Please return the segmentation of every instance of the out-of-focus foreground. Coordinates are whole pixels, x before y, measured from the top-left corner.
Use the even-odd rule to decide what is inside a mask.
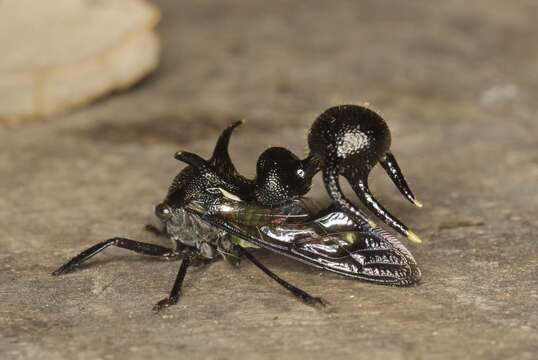
[[[113,91],[130,87],[154,69],[158,65],[159,51],[159,41],[155,28],[160,16],[159,11],[144,0],[117,0],[99,1],[77,0],[5,0],[0,3],[0,109],[0,124],[6,122],[18,122],[32,118],[44,118],[87,103]]]

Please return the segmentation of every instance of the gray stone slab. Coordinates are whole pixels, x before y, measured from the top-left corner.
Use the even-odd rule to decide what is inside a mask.
[[[531,1],[365,2],[178,2],[162,0],[163,63],[157,73],[133,90],[113,96],[77,112],[43,123],[0,129],[0,352],[2,359],[303,359],[365,358],[370,359],[533,359],[538,351],[537,314],[538,154],[537,150],[536,93],[538,89],[536,3]],[[393,150],[424,208],[415,210],[403,199],[379,170],[372,175],[373,191],[426,241],[421,245],[408,244],[424,272],[422,285],[404,289],[371,285],[322,272],[262,251],[260,258],[277,273],[311,293],[323,296],[333,304],[324,312],[302,305],[246,262],[236,271],[221,262],[189,273],[181,303],[158,316],[151,312],[152,305],[168,293],[177,270],[177,263],[158,261],[116,250],[108,250],[79,271],[61,278],[50,277],[51,271],[84,248],[112,235],[124,235],[150,242],[159,242],[141,229],[152,217],[152,207],[164,196],[169,183],[181,166],[171,156],[179,148],[209,155],[220,129],[233,119],[248,119],[232,140],[231,151],[241,172],[252,175],[257,155],[269,145],[287,146],[303,155],[306,130],[317,114],[332,104],[368,102],[385,117],[393,132]],[[313,194],[324,197],[318,182]]]

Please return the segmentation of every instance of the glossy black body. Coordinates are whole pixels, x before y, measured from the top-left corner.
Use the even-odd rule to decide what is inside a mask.
[[[187,165],[174,179],[163,202],[155,207],[155,214],[161,220],[162,228],[150,227],[152,231],[173,241],[172,249],[121,238],[113,238],[93,246],[58,269],[54,274],[59,275],[70,271],[108,246],[115,246],[145,254],[167,258],[184,258],[170,296],[157,304],[157,309],[174,304],[179,296],[182,281],[190,264],[210,261],[222,256],[234,264],[244,255],[269,276],[305,302],[324,304],[321,298],[313,297],[276,276],[248,252],[247,247],[262,247],[318,268],[355,278],[383,284],[404,286],[416,284],[420,278],[420,271],[410,252],[392,235],[377,226],[342,193],[340,186],[340,177],[344,177],[366,207],[393,228],[413,241],[421,240],[379,203],[368,190],[368,174],[379,161],[394,183],[408,200],[419,206],[390,150],[391,136],[387,125],[379,115],[366,108],[353,105],[344,105],[328,109],[315,120],[308,134],[309,153],[303,160],[285,148],[273,147],[263,152],[258,159],[255,178],[249,179],[238,173],[228,153],[228,146],[232,133],[241,123],[235,123],[223,131],[209,160],[192,153],[181,151],[174,156]],[[322,173],[325,186],[333,202],[327,209],[314,209],[304,196],[310,189],[313,178],[318,172]]]
[[[308,137],[308,143],[311,155],[315,159],[319,159],[320,168],[333,168],[340,174],[353,181],[359,178],[366,178],[371,170],[389,149],[391,142],[390,132],[384,120],[376,113],[366,108],[357,106],[341,106],[328,109],[318,117],[311,127]]]

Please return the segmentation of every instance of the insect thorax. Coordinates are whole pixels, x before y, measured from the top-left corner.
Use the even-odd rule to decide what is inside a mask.
[[[213,257],[212,251],[217,247],[218,243],[226,234],[226,232],[211,226],[203,221],[197,216],[188,212],[183,209],[178,209],[175,214],[174,218],[166,223],[166,230],[176,249],[185,246],[195,248],[204,253],[209,257]],[[212,249],[208,249],[209,245]]]

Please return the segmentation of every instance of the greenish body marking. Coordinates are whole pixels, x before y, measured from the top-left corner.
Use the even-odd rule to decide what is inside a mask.
[[[243,248],[259,248],[259,246],[253,244],[234,235],[228,235],[231,242],[234,244]]]

